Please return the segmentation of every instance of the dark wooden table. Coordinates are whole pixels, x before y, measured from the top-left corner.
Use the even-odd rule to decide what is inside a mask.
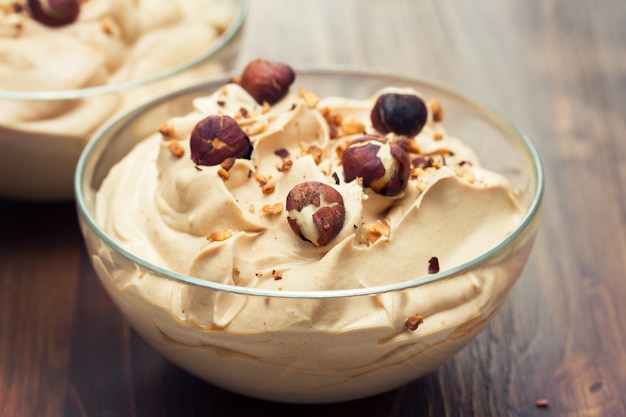
[[[298,64],[358,64],[415,76],[452,87],[496,108],[520,125],[537,144],[547,171],[547,190],[541,227],[530,262],[507,303],[481,335],[452,360],[433,373],[395,391],[359,401],[331,405],[301,406],[270,403],[234,395],[198,380],[161,358],[131,330],[100,286],[86,257],[72,202],[49,204],[0,201],[0,416],[293,416],[626,416],[626,174],[626,3],[622,0],[526,0],[461,2],[454,0],[343,0],[308,1],[266,0],[252,3],[241,53],[241,63],[258,56]],[[545,398],[547,408],[535,403]]]

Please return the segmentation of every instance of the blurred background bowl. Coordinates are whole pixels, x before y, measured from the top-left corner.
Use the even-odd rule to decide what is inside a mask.
[[[0,75],[5,79],[0,84],[0,198],[40,201],[68,200],[73,198],[72,180],[80,153],[91,136],[105,121],[149,98],[231,69],[235,65],[249,0],[206,0],[208,10],[212,11],[206,20],[206,29],[202,33],[205,39],[212,39],[205,45],[193,46],[188,54],[167,41],[182,36],[164,22],[157,21],[150,24],[163,26],[161,37],[136,37],[124,53],[143,58],[115,63],[120,67],[105,77],[105,83],[79,79],[80,88],[59,88],[47,83],[47,79],[57,77],[62,85],[71,85],[82,73],[72,71],[87,61],[97,59],[98,46],[81,48],[74,42],[82,42],[85,35],[78,33],[78,26],[92,37],[87,42],[98,42],[97,36],[106,36],[107,31],[123,31],[123,22],[111,29],[108,19],[124,20],[119,16],[99,16],[98,2],[91,2],[96,11],[83,7],[77,23],[61,28],[48,28],[18,14],[0,16],[0,56],[4,56],[0,65]],[[67,69],[61,66],[44,61],[42,56],[58,46],[61,52],[52,51],[50,56],[58,56]],[[159,57],[166,65],[154,64],[143,56]],[[30,48],[34,50],[16,58],[15,49]],[[42,45],[41,36],[50,40],[49,46]],[[118,5],[112,5],[111,10],[115,14],[120,10]],[[103,54],[111,54],[107,47],[100,47]],[[144,32],[154,34],[155,30],[148,26]],[[181,27],[181,31],[192,33],[190,27]],[[191,3],[182,2],[183,7],[188,7]],[[55,35],[64,37],[55,42]],[[128,27],[141,26],[128,23]]]
[[[470,342],[502,306],[522,271],[530,253],[538,223],[544,185],[542,166],[534,146],[520,130],[490,109],[456,93],[428,83],[393,75],[352,69],[298,69],[294,88],[305,87],[323,97],[334,95],[363,99],[386,86],[412,87],[426,97],[436,97],[445,108],[445,130],[467,142],[482,160],[485,167],[505,175],[519,191],[519,202],[523,210],[523,220],[508,237],[490,250],[452,269],[427,276],[408,276],[400,283],[379,287],[332,291],[300,292],[274,291],[238,287],[203,280],[165,269],[137,257],[109,236],[96,221],[95,205],[98,190],[110,169],[147,135],[156,131],[163,121],[190,112],[192,98],[210,94],[225,83],[228,78],[217,79],[161,97],[126,114],[106,126],[86,148],[79,162],[75,180],[76,197],[80,223],[90,258],[103,286],[135,330],[163,355],[198,377],[229,390],[262,399],[302,403],[336,402],[372,395],[401,386],[435,369]],[[348,328],[328,323],[328,315],[339,314],[332,323],[339,323],[346,312],[386,316],[389,321],[354,324]],[[293,309],[314,312],[305,324],[283,328],[272,323],[272,314],[285,314]],[[231,330],[239,309],[253,309],[256,320],[247,330]],[[397,325],[416,312],[424,316],[424,324],[415,331],[398,331]],[[202,322],[188,320],[181,310],[195,309]],[[220,324],[218,317],[228,316],[233,321]],[[372,305],[387,309],[372,313]]]

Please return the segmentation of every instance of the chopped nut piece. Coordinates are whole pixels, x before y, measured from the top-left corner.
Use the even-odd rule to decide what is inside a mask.
[[[303,143],[301,145],[301,149],[302,155],[308,155],[312,156],[313,159],[316,164],[316,165],[320,163],[322,159],[323,154],[323,150],[319,147],[314,145],[312,145],[308,147]]]
[[[225,181],[226,181],[230,178],[230,174],[227,170],[222,167],[220,167],[217,172],[218,176],[219,176]]]
[[[442,132],[435,132],[433,135],[433,139],[436,141],[438,141],[442,140],[444,136]]]
[[[433,98],[434,99],[429,100],[427,104],[427,105],[429,109],[432,114],[432,120],[435,122],[440,122],[442,121],[444,117],[443,110],[439,101],[438,100]]]
[[[282,158],[288,158],[290,155],[289,151],[286,149],[285,148],[281,148],[274,151],[274,154],[279,157]]]
[[[301,87],[299,91],[299,97],[303,99],[308,108],[312,109],[316,107],[319,102],[320,98],[319,95],[307,90],[305,87]]]
[[[175,137],[176,133],[175,129],[173,125],[169,123],[164,123],[158,129],[161,134],[167,137]]]
[[[265,124],[260,122],[257,122],[249,126],[247,126],[242,130],[246,133],[245,134],[249,136],[254,135],[261,133],[265,130],[266,126]]]
[[[285,159],[284,161],[283,159],[282,165],[277,169],[281,172],[286,172],[290,171],[293,165],[293,161],[290,159]]]
[[[211,242],[219,241],[223,241],[231,237],[232,236],[232,232],[228,229],[225,229],[221,230],[215,231],[206,236],[206,240],[210,241]]]
[[[434,274],[439,272],[440,271],[439,262],[437,257],[431,257],[429,260],[428,272],[431,274]]]
[[[283,204],[279,202],[279,203],[270,204],[268,205],[264,205],[261,209],[262,213],[270,215],[281,214],[284,209],[284,208]]]
[[[270,194],[274,192],[275,190],[275,184],[271,183],[267,183],[267,184],[261,186],[261,191],[262,189],[263,194]]]
[[[168,149],[175,157],[179,158],[183,156],[185,152],[185,150],[178,140],[174,139],[171,139],[168,144]]]
[[[549,402],[547,399],[543,398],[539,398],[535,400],[535,406],[539,408],[546,408],[549,406]]]
[[[343,141],[339,143],[335,150],[336,153],[338,158],[341,160],[342,157],[345,150],[349,145],[351,141],[349,140],[343,140]]]
[[[262,105],[262,114],[265,114],[269,112],[271,108],[271,106],[268,102],[264,101]]]
[[[413,139],[406,137],[401,137],[397,142],[398,145],[407,152],[411,153],[418,154],[422,151],[421,150],[419,146]]]
[[[415,331],[424,321],[422,316],[418,314],[416,314],[407,318],[405,322],[405,326],[411,331]]]
[[[346,135],[365,134],[365,127],[362,123],[357,120],[353,119],[344,119],[341,123],[341,130],[343,135],[348,136]]]
[[[269,179],[263,175],[258,173],[254,175],[256,176],[255,177],[256,181],[262,186],[266,185],[268,183]]]
[[[363,237],[367,243],[368,246],[370,246],[380,238],[384,237],[389,240],[390,234],[390,225],[386,221],[382,220],[377,221],[363,226]]]

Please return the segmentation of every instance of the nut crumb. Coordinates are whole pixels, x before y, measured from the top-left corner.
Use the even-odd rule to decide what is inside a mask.
[[[239,268],[235,267],[233,267],[233,274],[236,275],[240,275],[240,271],[241,272]]]
[[[549,401],[545,398],[539,398],[535,400],[535,406],[539,408],[547,408],[549,405]]]
[[[433,139],[436,141],[440,141],[442,140],[444,136],[442,132],[434,132],[433,135]]]
[[[222,241],[226,240],[232,236],[232,232],[230,230],[226,229],[222,229],[222,230],[215,231],[206,236],[206,240],[213,242],[218,241]]]
[[[343,119],[341,123],[341,131],[344,136],[360,134],[365,134],[365,127],[362,123],[355,119]]]
[[[261,133],[265,130],[266,126],[265,124],[260,122],[257,122],[253,124],[242,129],[246,135],[250,136],[255,135]]]
[[[319,164],[322,160],[323,155],[323,151],[320,147],[313,145],[312,145],[308,147],[307,148],[305,144],[301,144],[301,149],[302,155],[311,155],[316,165],[320,165]]]
[[[281,162],[283,163],[278,167],[278,171],[281,172],[289,172],[291,169],[293,165],[293,161],[290,159],[285,159]]]
[[[169,123],[164,123],[159,127],[158,131],[163,135],[167,137],[175,137],[176,133],[175,129],[173,125]]]
[[[319,95],[316,94],[308,90],[304,87],[301,87],[299,91],[299,97],[303,99],[308,108],[312,109],[316,107],[319,102],[320,98]]]
[[[267,184],[261,186],[261,191],[262,189],[263,194],[270,194],[274,192],[275,190],[275,184],[271,183],[267,183]]]
[[[444,116],[442,107],[439,101],[438,100],[433,98],[434,99],[429,100],[427,104],[427,106],[429,109],[432,115],[432,120],[435,122],[440,122],[443,120]]]
[[[227,181],[229,178],[230,180],[230,174],[227,170],[222,167],[220,167],[217,172],[218,175],[222,180]]]
[[[185,152],[184,148],[177,139],[171,139],[168,144],[168,149],[175,157],[179,158],[183,156]]]
[[[416,314],[407,318],[405,322],[405,326],[411,331],[413,331],[417,330],[420,325],[424,322],[424,320],[422,316],[418,314]]]
[[[407,152],[415,154],[420,154],[421,150],[418,144],[411,138],[406,137],[402,137],[398,139],[397,144],[403,149]]]
[[[440,270],[438,258],[434,256],[429,259],[428,273],[431,274],[435,274],[439,272]]]
[[[263,175],[259,173],[258,173],[256,174],[255,175],[255,180],[262,186],[266,185],[269,181],[269,179]]]
[[[384,237],[389,240],[390,234],[390,225],[386,221],[382,220],[377,221],[363,226],[363,237],[369,247],[380,238]]]
[[[281,203],[273,203],[275,204],[264,205],[261,209],[262,213],[270,215],[274,215],[282,213],[283,209],[283,204]]]

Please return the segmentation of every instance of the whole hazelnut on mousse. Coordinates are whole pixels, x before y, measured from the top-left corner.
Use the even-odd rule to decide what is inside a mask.
[[[342,228],[345,220],[345,209],[343,199],[340,193],[332,187],[324,183],[313,181],[306,181],[295,186],[288,194],[286,198],[286,208],[288,212],[288,222],[291,228],[298,237],[318,247],[326,246],[338,235]]]
[[[286,95],[291,85],[295,79],[295,73],[291,67],[283,63],[270,61],[261,59],[257,59],[250,62],[244,69],[239,82],[240,86],[246,90],[260,105],[267,101],[270,105],[277,102]]]
[[[351,182],[357,178],[361,178],[364,186],[373,190],[377,193],[386,196],[395,196],[404,190],[409,179],[410,171],[410,161],[406,152],[397,144],[381,136],[367,135],[352,141],[344,151],[341,158],[344,172],[344,177],[347,182]]]
[[[252,152],[252,145],[248,137],[234,119],[228,116],[222,115],[211,115],[199,121],[193,129],[190,140],[191,157],[194,163],[198,165],[211,166],[218,165],[227,159],[232,158],[240,158],[249,159]]]
[[[417,135],[423,128],[426,123],[428,114],[427,106],[421,98],[413,94],[388,93],[380,95],[370,113],[370,117],[373,127],[379,132],[385,134],[392,132],[396,134],[411,137]]]
[[[80,12],[80,0],[27,0],[27,10],[31,17],[38,22],[50,27],[58,27],[67,25],[74,22],[77,19]]]

